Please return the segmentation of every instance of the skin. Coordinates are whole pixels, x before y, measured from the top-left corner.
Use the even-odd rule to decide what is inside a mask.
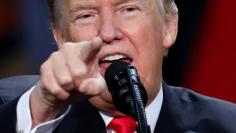
[[[106,69],[110,63],[100,63],[105,56],[119,53],[127,56],[131,59],[127,61],[135,66],[148,94],[148,106],[158,93],[162,79],[162,65],[164,49],[171,47],[176,38],[178,15],[165,17],[160,7],[161,0],[98,0],[67,0],[62,2],[61,17],[57,25],[53,27],[53,32],[59,49],[50,56],[41,66],[41,79],[31,94],[30,103],[33,124],[32,127],[49,120],[53,119],[57,116],[65,111],[70,103],[77,100],[82,100],[89,99],[93,106],[103,111],[115,116],[120,116],[124,115],[115,109],[110,93],[108,91],[103,77]]]

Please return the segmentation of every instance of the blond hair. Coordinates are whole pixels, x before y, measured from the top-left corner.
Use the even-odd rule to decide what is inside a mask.
[[[54,8],[57,7],[61,5],[60,1],[61,3],[61,0],[48,0],[48,5],[50,10],[50,14],[52,23],[55,23],[58,19],[60,17],[60,13],[59,13],[58,9]],[[175,0],[162,0],[163,4],[163,10],[164,8],[165,15],[170,15],[168,16],[176,15],[178,12],[177,6],[176,5],[174,1]]]

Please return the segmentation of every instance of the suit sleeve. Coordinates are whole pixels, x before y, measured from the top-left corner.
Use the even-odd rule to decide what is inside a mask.
[[[3,133],[16,133],[16,109],[17,103],[19,99],[20,98],[16,98],[16,99],[10,102],[0,106],[0,132]]]
[[[32,129],[31,130],[32,124],[31,112],[29,102],[30,104],[30,95],[32,91],[35,87],[32,87],[31,89],[26,92],[26,93],[21,96],[18,102],[16,110],[17,110],[17,119],[16,126],[17,132],[30,133],[52,133],[55,129],[60,123],[64,117],[65,116],[66,116],[70,109],[70,106],[68,109],[65,113],[55,119],[42,123],[38,125]]]

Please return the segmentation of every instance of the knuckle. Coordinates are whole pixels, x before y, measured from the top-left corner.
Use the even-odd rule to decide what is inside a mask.
[[[71,78],[67,76],[62,76],[59,80],[61,81],[59,81],[62,86],[67,86],[73,83],[73,82],[72,78]]]
[[[87,90],[86,89],[82,87],[78,87],[78,90],[80,94],[85,94]]]
[[[87,73],[87,68],[86,67],[82,67],[78,69],[74,69],[74,72],[73,70],[72,75],[74,79],[78,79],[85,76]]]
[[[74,49],[75,45],[74,44],[70,42],[66,42],[62,47],[60,50],[63,52],[70,51],[72,51]]]
[[[48,87],[49,89],[49,85],[46,79],[42,77],[41,76],[40,85],[39,83],[39,88],[44,88],[42,89],[47,90]]]
[[[61,54],[57,51],[55,52],[53,52],[50,56],[50,58],[54,60],[57,59],[60,55]]]
[[[87,90],[87,86],[86,88],[84,81],[82,82],[81,83],[76,85],[76,89],[77,89],[79,93],[84,94],[85,94]]]
[[[102,89],[100,88],[98,84],[97,85],[95,81],[90,79],[91,80],[86,80],[82,82],[78,89],[80,92],[81,93],[88,95],[96,95],[100,94]]]
[[[40,71],[41,75],[46,72],[47,68],[48,68],[50,63],[49,64],[49,60],[47,60],[47,61],[43,63],[40,67]]]
[[[96,88],[89,88],[89,91],[90,95],[98,95],[100,93],[100,89]]]
[[[61,91],[59,88],[53,87],[53,89],[52,87],[50,91],[53,95],[57,95],[55,96],[60,95]]]
[[[96,95],[100,94],[102,90],[98,84],[94,84],[93,87],[90,87],[90,91],[91,95]]]

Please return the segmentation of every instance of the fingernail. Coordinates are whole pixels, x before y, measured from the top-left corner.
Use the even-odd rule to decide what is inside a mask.
[[[98,44],[102,44],[102,39],[99,37],[97,37],[93,39],[93,41],[94,43],[100,45]]]

